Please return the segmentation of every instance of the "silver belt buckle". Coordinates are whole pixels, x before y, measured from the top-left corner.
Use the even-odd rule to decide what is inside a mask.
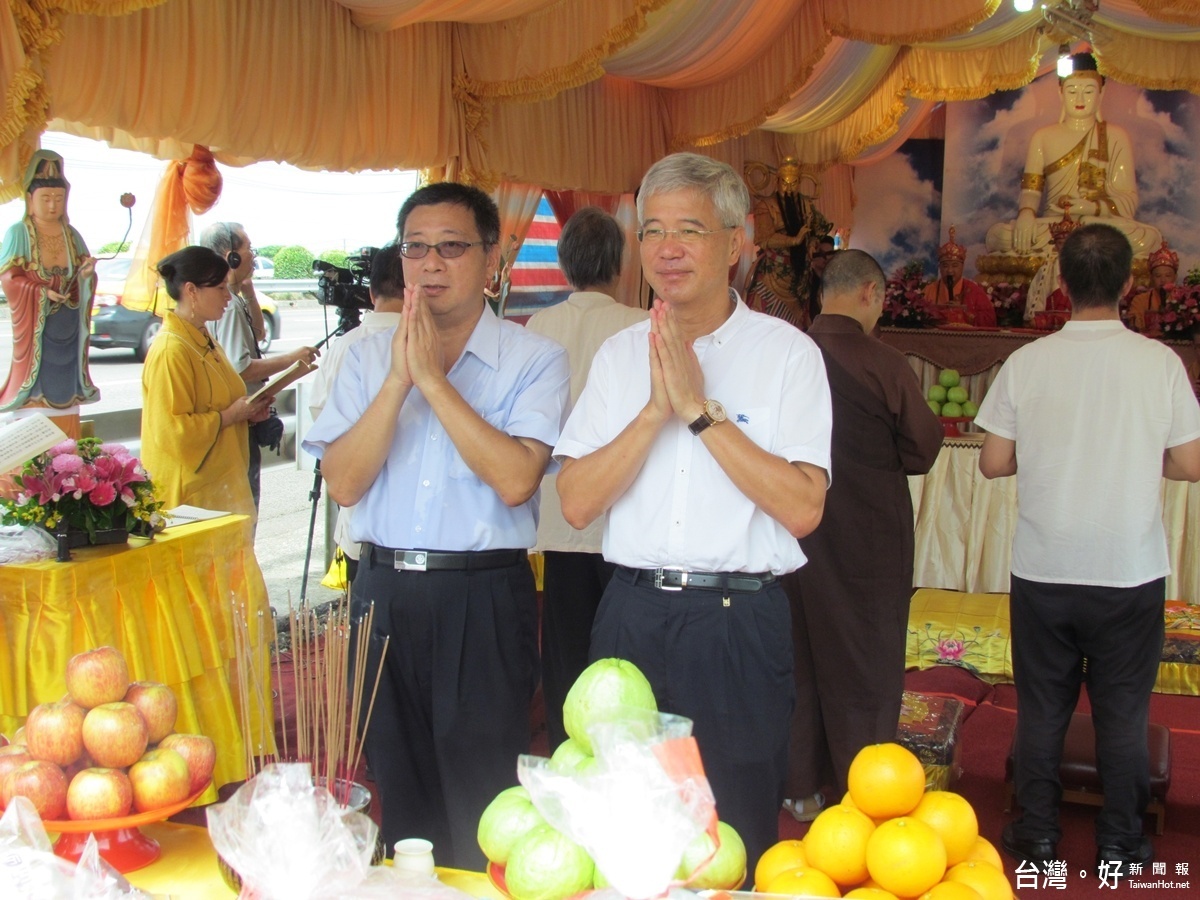
[[[423,551],[398,551],[395,552],[394,569],[402,571],[418,571],[422,572],[427,571],[427,554]]]
[[[679,571],[677,570],[665,570],[662,568],[655,569],[654,584],[657,589],[667,591],[682,591],[687,585],[687,577],[688,573],[685,571],[680,572],[681,584],[677,586],[673,585],[664,585],[663,580],[664,571]]]

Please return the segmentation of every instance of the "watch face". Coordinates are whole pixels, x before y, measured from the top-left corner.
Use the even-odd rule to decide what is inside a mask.
[[[713,423],[723,422],[727,419],[727,415],[723,406],[715,400],[705,400],[704,413],[711,419]]]

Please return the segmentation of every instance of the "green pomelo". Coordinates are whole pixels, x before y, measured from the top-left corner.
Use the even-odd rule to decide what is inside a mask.
[[[960,381],[960,376],[957,370],[951,369],[944,369],[939,374],[939,384],[948,389],[959,385]]]
[[[686,882],[687,887],[694,890],[737,890],[743,883],[746,877],[747,857],[744,843],[734,828],[726,823],[718,821],[719,846],[711,861],[700,873],[696,871],[713,852],[713,841],[707,832],[700,833],[685,849],[676,877]]]
[[[978,406],[973,401],[968,400],[962,403],[962,415],[974,418],[978,412]]]
[[[927,400],[934,401],[940,404],[946,401],[947,397],[947,389],[938,383],[930,386],[927,392]]]
[[[942,404],[936,401],[932,400],[927,400],[927,404],[932,411],[936,415],[941,415]]]
[[[585,850],[549,825],[542,825],[525,834],[512,848],[505,871],[505,881],[508,894],[515,900],[559,900],[592,888],[596,867]]]
[[[502,791],[485,809],[481,816],[477,832],[477,839],[480,847],[489,861],[502,865],[506,864],[515,843],[533,829],[546,824],[544,819],[533,804],[527,788],[518,785]]]
[[[969,399],[969,395],[966,389],[961,386],[955,386],[947,390],[947,400],[961,404],[965,402]]]
[[[598,867],[594,871],[593,885],[592,885],[595,890],[604,890],[610,886],[608,880]]]
[[[617,658],[596,660],[583,671],[569,691],[564,703],[563,722],[567,734],[590,756],[595,752],[587,730],[592,724],[613,719],[625,707],[656,712],[657,706],[650,683],[633,663]]]
[[[957,403],[949,401],[942,405],[941,416],[949,418],[958,417],[962,417],[962,407]]]
[[[581,764],[593,759],[574,739],[568,738],[555,750],[550,759],[550,769],[556,772],[569,775],[575,773]]]

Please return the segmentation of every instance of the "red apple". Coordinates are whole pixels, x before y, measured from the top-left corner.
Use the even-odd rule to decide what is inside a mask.
[[[82,770],[70,781],[66,797],[67,813],[70,819],[106,819],[127,816],[132,808],[133,798],[131,781],[125,772],[119,769],[93,767]]]
[[[72,656],[67,664],[65,676],[67,689],[73,700],[87,710],[102,704],[121,701],[129,686],[129,677],[126,663],[122,655],[112,646],[104,646]]]
[[[159,743],[160,748],[174,750],[184,757],[188,767],[190,778],[190,793],[194,793],[210,781],[215,765],[215,745],[211,738],[203,735],[191,734],[170,734]]]
[[[177,714],[177,703],[175,695],[169,687],[157,682],[139,681],[131,684],[124,697],[124,701],[135,705],[147,723],[149,735],[148,739],[151,744],[157,743],[173,731]]]
[[[0,733],[0,748],[2,748],[9,745],[9,740],[4,734]]]
[[[133,704],[122,702],[113,702],[99,705],[88,711],[83,723],[82,735],[85,748],[98,767],[113,768],[122,768],[132,765],[142,756],[148,744],[148,729],[144,718]]]
[[[132,786],[134,806],[139,813],[164,807],[178,802],[190,796],[190,780],[187,762],[177,750],[160,748],[147,752],[130,767],[128,775]]]
[[[23,764],[7,774],[0,789],[0,799],[6,807],[15,796],[23,796],[30,800],[43,820],[60,820],[65,812],[68,783],[60,767],[50,762],[42,760],[34,760]]]
[[[78,760],[83,753],[82,729],[85,713],[83,708],[68,700],[40,704],[30,711],[26,721],[26,743],[33,758],[49,761],[61,766],[67,766]]]
[[[0,788],[7,774],[27,762],[33,761],[26,747],[22,745],[11,745],[4,747],[0,747]],[[0,809],[4,809],[5,803],[0,795]]]

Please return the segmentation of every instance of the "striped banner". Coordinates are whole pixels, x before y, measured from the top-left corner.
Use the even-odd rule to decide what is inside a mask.
[[[571,290],[558,265],[557,244],[561,229],[546,198],[543,195],[526,238],[518,254],[511,273],[511,286],[505,310],[508,316],[527,315],[565,299]]]

